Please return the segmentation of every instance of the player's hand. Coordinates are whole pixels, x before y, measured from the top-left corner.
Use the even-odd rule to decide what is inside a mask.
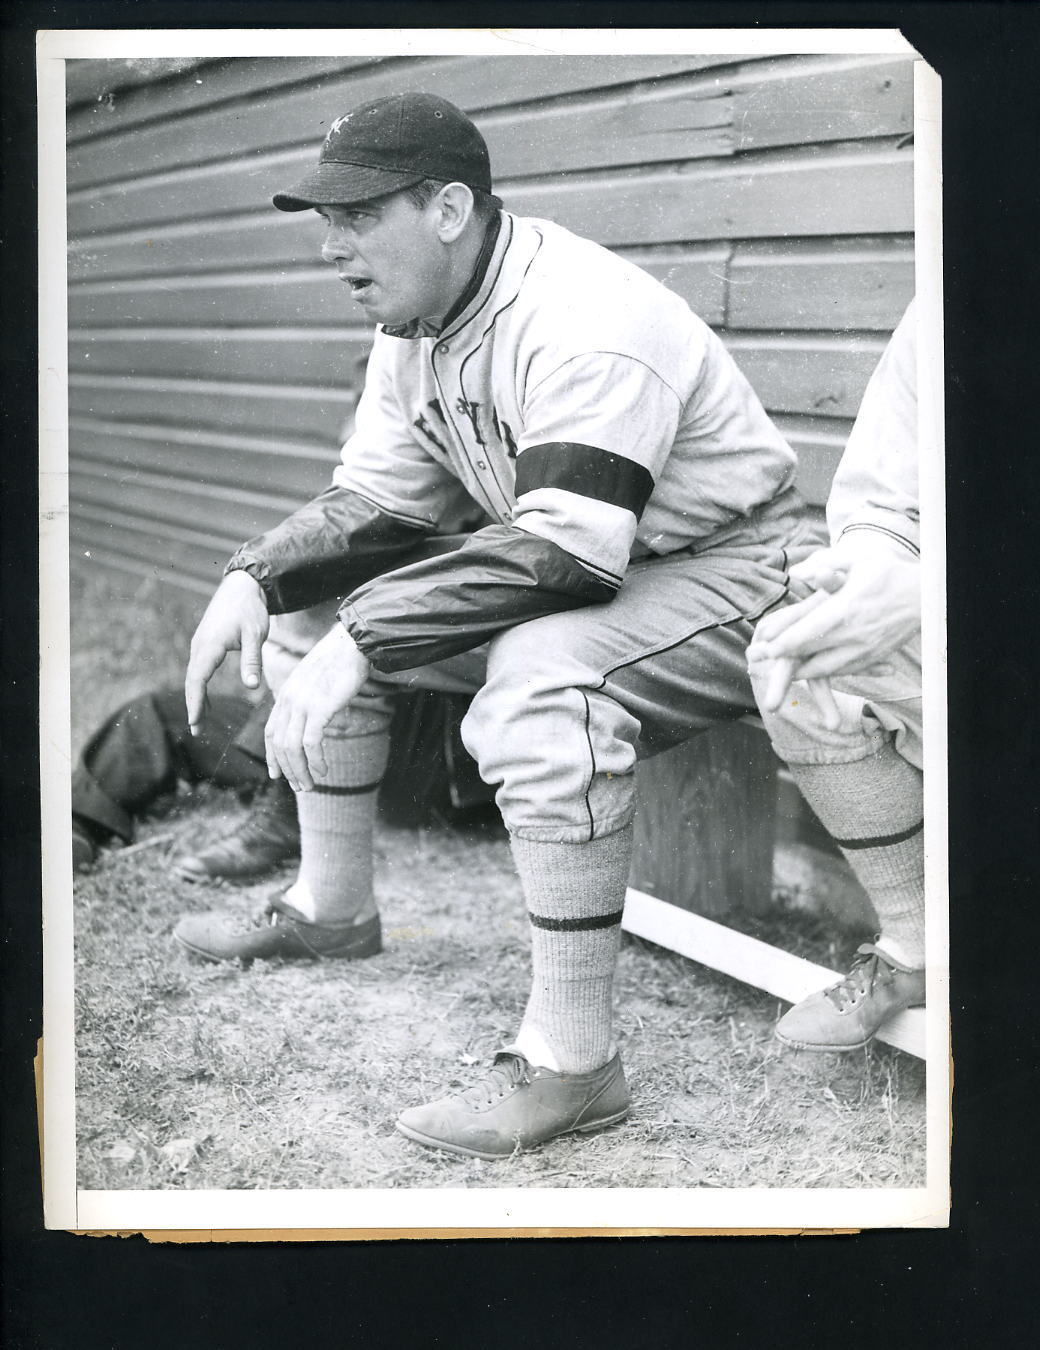
[[[877,670],[884,658],[911,640],[920,630],[919,569],[915,558],[898,548],[869,539],[857,541],[824,551],[803,563],[803,581],[814,575],[823,586],[802,601],[767,615],[759,624],[748,652],[749,665],[765,684],[765,709],[777,710],[792,680],[820,680]]]
[[[265,731],[268,770],[271,778],[284,777],[295,792],[308,791],[314,787],[314,779],[324,777],[327,771],[323,750],[323,736],[329,721],[349,704],[369,677],[370,665],[343,626],[337,622],[332,630],[311,649],[286,681],[279,694]]]
[[[230,650],[241,650],[240,671],[243,684],[252,689],[259,687],[261,668],[261,648],[269,630],[269,615],[261,587],[248,573],[239,570],[227,574],[216,591],[192,639],[185,681],[185,698],[189,725],[192,735],[196,734],[205,712],[207,684]]]

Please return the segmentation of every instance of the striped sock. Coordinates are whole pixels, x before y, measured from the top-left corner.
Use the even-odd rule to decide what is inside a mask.
[[[620,925],[631,860],[633,832],[631,825],[610,835],[582,844],[536,842],[512,836],[511,844],[528,908],[532,938],[532,987],[516,1046],[531,1062],[562,1072],[587,1073],[607,1063],[614,1051],[612,1032],[612,987],[620,936]]]
[[[324,750],[328,772],[311,791],[296,794],[300,825],[301,859],[298,879],[285,898],[307,918],[320,923],[361,922],[377,914],[373,888],[373,841],[378,789],[388,759],[389,737],[384,718],[352,716],[348,727],[338,719],[325,731]]]
[[[916,969],[925,965],[925,920],[922,773],[904,759],[888,744],[876,755],[847,764],[823,765],[789,764],[789,768],[802,793],[841,850],[875,907],[881,930],[879,946],[900,963]]]

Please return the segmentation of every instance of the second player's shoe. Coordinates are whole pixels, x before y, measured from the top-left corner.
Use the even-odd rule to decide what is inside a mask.
[[[398,1132],[428,1147],[490,1160],[506,1157],[567,1133],[596,1131],[625,1119],[631,1106],[620,1057],[616,1054],[605,1066],[588,1073],[560,1073],[530,1064],[523,1056],[510,1050],[497,1054],[486,1076],[473,1085],[428,1104],[403,1111],[395,1124]]]
[[[780,1041],[795,1048],[825,1051],[847,1051],[865,1046],[889,1019],[907,1008],[923,1005],[925,998],[925,971],[902,966],[874,945],[866,944],[859,948],[850,972],[836,985],[808,997],[793,1007],[778,1022],[775,1033]]]

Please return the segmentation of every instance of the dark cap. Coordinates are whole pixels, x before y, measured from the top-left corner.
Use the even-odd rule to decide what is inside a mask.
[[[323,205],[347,205],[402,190],[428,178],[445,182],[459,181],[474,189],[492,192],[489,152],[481,134],[467,116],[447,100],[425,93],[394,94],[360,106],[334,121],[322,146],[317,167],[297,184],[273,196],[274,205],[282,211],[300,211]]]

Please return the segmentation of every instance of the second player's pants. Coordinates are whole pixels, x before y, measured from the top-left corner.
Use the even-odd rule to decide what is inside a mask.
[[[828,727],[812,688],[804,682],[795,682],[781,707],[775,712],[760,712],[777,754],[790,765],[830,765],[855,762],[877,753],[883,745],[890,743],[900,756],[919,770],[923,767],[920,638],[884,659],[892,670],[884,676],[857,675],[839,678],[829,682],[841,718],[838,727]]]

